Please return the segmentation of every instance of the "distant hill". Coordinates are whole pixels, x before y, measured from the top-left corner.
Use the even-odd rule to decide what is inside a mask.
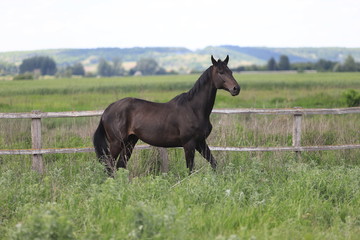
[[[168,70],[184,71],[197,70],[202,70],[210,65],[210,55],[214,55],[215,58],[225,58],[226,54],[230,56],[230,63],[231,67],[237,67],[241,65],[264,64],[272,57],[278,60],[281,54],[287,55],[292,63],[297,62],[312,62],[323,59],[340,62],[344,60],[349,54],[353,56],[356,61],[360,62],[360,48],[278,48],[256,47],[244,47],[228,45],[210,46],[203,49],[195,50],[190,50],[186,48],[176,47],[115,48],[76,49],[59,49],[31,51],[7,52],[0,52],[0,62],[14,63],[19,65],[23,59],[35,56],[43,55],[53,57],[59,66],[71,65],[78,62],[82,62],[88,68],[95,67],[100,57],[109,60],[117,58],[122,60],[126,69],[134,66],[137,61],[142,58],[154,58],[160,65]]]

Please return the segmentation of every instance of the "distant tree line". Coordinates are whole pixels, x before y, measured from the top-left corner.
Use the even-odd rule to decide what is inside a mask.
[[[9,75],[14,75],[18,73],[18,69],[16,65],[14,64],[4,62],[0,62],[0,76]]]
[[[23,60],[18,69],[15,65],[10,65],[0,64],[0,70],[5,74],[12,74],[21,73],[14,79],[32,79],[37,78],[42,75],[47,75],[59,77],[84,76],[96,76],[95,74],[87,73],[82,63],[77,63],[63,67],[58,67],[54,59],[46,56],[35,56]],[[152,75],[169,74],[164,68],[160,67],[156,60],[149,58],[140,59],[133,68],[128,71],[126,71],[122,64],[121,58],[115,58],[110,61],[102,58],[98,60],[97,70],[97,75],[102,77],[121,76],[138,74],[136,75]]]
[[[360,71],[360,63],[355,62],[354,58],[350,55],[345,59],[344,63],[342,63],[321,59],[316,62],[292,63],[290,63],[289,57],[285,55],[281,55],[278,61],[278,63],[273,57],[268,60],[266,65],[260,65],[240,66],[232,70],[237,71],[276,71],[293,70],[301,72],[307,70],[315,70],[321,72],[355,72]]]
[[[157,61],[151,58],[143,58],[137,61],[135,67],[131,68],[130,70],[126,71],[120,58],[115,58],[110,61],[102,58],[98,60],[97,71],[96,73],[86,72],[82,63],[76,63],[72,65],[58,67],[54,59],[46,56],[35,56],[23,60],[20,66],[16,67],[14,64],[0,63],[0,75],[13,75],[20,73],[15,79],[32,79],[37,78],[42,75],[54,75],[58,77],[85,76],[91,77],[96,75],[105,77],[133,75],[151,75],[174,74],[174,72],[167,72],[164,68],[159,65]],[[356,62],[354,58],[349,54],[343,63],[342,63],[321,59],[316,62],[296,63],[291,63],[287,55],[281,55],[278,60],[272,57],[267,61],[266,65],[261,65],[241,66],[232,69],[236,71],[278,71],[295,70],[300,72],[307,70],[314,70],[322,72],[328,71],[343,72],[351,72],[360,71],[360,63]]]
[[[157,75],[168,74],[164,68],[160,67],[156,60],[155,60],[151,58],[142,58],[137,62],[135,67],[131,68],[128,72],[122,67],[122,62],[118,59],[116,59],[111,62],[109,62],[104,59],[100,59],[99,62],[97,69],[97,72],[99,76],[104,76],[108,77],[113,76],[136,75]]]

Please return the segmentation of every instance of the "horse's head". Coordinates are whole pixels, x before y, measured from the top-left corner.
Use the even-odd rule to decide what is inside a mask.
[[[212,72],[212,76],[213,82],[216,88],[219,89],[223,89],[230,92],[232,96],[237,96],[240,92],[240,87],[236,80],[235,79],[232,74],[232,72],[228,67],[227,65],[229,60],[228,54],[226,58],[223,62],[219,59],[217,62],[211,55],[212,65],[213,63]]]

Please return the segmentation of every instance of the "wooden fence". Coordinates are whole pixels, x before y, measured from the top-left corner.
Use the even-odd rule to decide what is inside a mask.
[[[360,113],[360,107],[354,107],[352,108],[322,109],[305,109],[301,108],[285,109],[214,109],[212,113],[217,114],[250,114],[273,115],[293,115],[293,125],[292,146],[280,147],[210,147],[211,150],[218,151],[292,151],[298,153],[305,151],[336,150],[349,149],[360,149],[360,144],[337,145],[315,146],[301,146],[301,124],[303,115],[326,114],[351,114]],[[33,155],[32,168],[40,173],[43,172],[43,161],[42,156],[43,154],[66,153],[75,153],[94,152],[94,148],[90,147],[86,148],[72,148],[50,149],[42,149],[41,130],[41,119],[46,118],[80,117],[88,117],[101,116],[104,111],[90,111],[68,112],[46,112],[34,111],[30,113],[0,113],[0,119],[31,119],[31,127],[32,149],[0,150],[0,155],[16,155],[20,154],[25,155]],[[164,159],[162,168],[166,171],[168,163],[166,154],[164,151],[160,150],[163,159]],[[151,147],[148,145],[136,145],[135,149],[147,149]]]

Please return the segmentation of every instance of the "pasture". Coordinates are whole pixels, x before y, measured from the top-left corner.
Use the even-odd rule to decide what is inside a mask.
[[[130,161],[128,170],[120,170],[114,179],[108,179],[93,153],[73,154],[52,154],[44,156],[46,172],[42,177],[31,170],[31,156],[0,156],[0,239],[220,239],[357,239],[360,233],[360,150],[352,150],[313,152],[304,153],[298,158],[293,152],[255,153],[212,152],[219,163],[219,169],[214,173],[208,163],[197,153],[195,161],[195,174],[188,176],[182,149],[170,149],[169,153],[170,171],[166,174],[161,174],[158,153],[154,150],[135,151]],[[199,75],[173,76],[77,79],[49,79],[29,81],[0,81],[0,112],[96,110],[104,109],[110,103],[126,96],[139,97],[154,101],[163,102],[191,88]],[[349,89],[360,90],[360,73],[319,73],[315,74],[234,74],[243,89],[237,98],[224,91],[218,91],[215,108],[229,108],[346,107],[344,93]],[[208,141],[211,146],[291,146],[292,116],[224,115],[212,115],[213,130]],[[302,145],[360,144],[360,118],[359,114],[339,115],[304,116]],[[43,119],[43,148],[91,147],[91,137],[98,123],[98,118]],[[12,149],[31,148],[29,120],[0,120],[0,149]]]

